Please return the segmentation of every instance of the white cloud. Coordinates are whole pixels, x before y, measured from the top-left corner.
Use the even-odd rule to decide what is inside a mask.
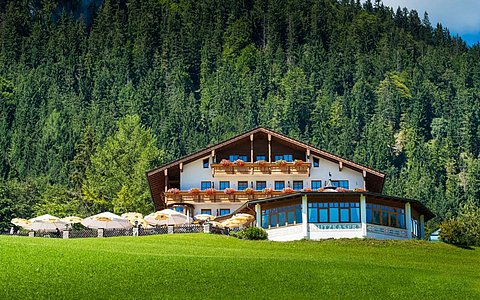
[[[480,0],[383,0],[384,5],[392,7],[396,10],[398,6],[402,7],[407,7],[409,10],[414,9],[418,12],[420,18],[423,18],[424,11],[428,12],[430,21],[435,28],[436,22],[439,22],[446,27],[448,27],[450,31],[459,34],[476,33],[480,31]]]

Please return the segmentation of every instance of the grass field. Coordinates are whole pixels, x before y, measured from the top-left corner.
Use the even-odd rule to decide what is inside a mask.
[[[200,234],[178,234],[143,237],[127,237],[60,240],[54,239],[0,236],[0,299],[53,298],[67,299],[103,298],[132,299],[152,298],[165,299],[201,299],[224,298],[249,299],[267,298],[274,299],[337,298],[346,299],[383,298],[480,299],[480,248],[466,250],[440,243],[435,244],[413,241],[402,242],[363,240],[331,240],[318,242],[306,241],[279,243],[263,241],[246,241],[224,236]]]

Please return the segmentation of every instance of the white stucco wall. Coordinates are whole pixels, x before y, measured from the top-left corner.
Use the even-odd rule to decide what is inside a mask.
[[[337,239],[342,238],[362,238],[362,232],[361,223],[336,224],[317,224],[309,223],[309,237],[311,240],[315,240],[331,238]],[[338,225],[339,227],[344,226],[350,229],[334,229]],[[325,225],[333,227],[328,229],[324,229],[321,227]],[[355,226],[357,228],[351,228]]]
[[[220,213],[220,209],[230,209],[230,213],[232,213],[241,206],[242,203],[227,203],[229,202],[221,203],[213,203],[208,202],[204,203],[195,203],[194,206],[194,215],[201,214],[201,210],[204,209],[211,209],[212,215],[217,216],[217,208]]]
[[[207,158],[211,161],[211,157],[207,156],[182,166],[184,171],[180,173],[180,190],[187,190],[194,187],[200,188],[202,181],[209,181],[213,182],[216,189],[219,189],[220,181],[230,181],[230,187],[234,189],[238,189],[238,181],[248,181],[250,188],[252,181],[254,189],[257,181],[266,181],[268,188],[275,188],[275,181],[284,181],[287,188],[289,181],[293,189],[293,181],[303,181],[303,188],[311,187],[311,180],[320,180],[323,187],[325,182],[329,179],[329,171],[332,175],[332,180],[349,180],[349,189],[359,188],[363,188],[363,177],[361,172],[357,172],[344,166],[340,172],[337,164],[321,158],[319,159],[320,167],[313,167],[313,156],[309,157],[312,164],[310,172],[310,176],[306,175],[292,174],[234,174],[236,175],[217,174],[213,178],[211,168],[203,168],[203,160]]]
[[[329,180],[329,171],[332,175],[331,180],[349,180],[349,189],[359,188],[363,188],[364,186],[362,173],[348,168],[344,164],[341,172],[339,169],[339,165],[338,164],[322,158],[319,158],[319,167],[313,167],[313,155],[311,155],[310,160],[312,167],[310,171],[311,174],[309,180],[321,180],[323,188],[325,181]]]
[[[268,239],[274,241],[287,241],[300,240],[304,238],[304,236],[302,230],[302,225],[293,225],[295,226],[282,227],[278,228],[274,228],[266,230],[268,234]]]

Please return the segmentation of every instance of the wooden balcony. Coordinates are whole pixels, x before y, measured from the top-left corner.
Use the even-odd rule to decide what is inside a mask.
[[[275,196],[282,195],[282,191],[274,191],[270,194],[266,194],[262,191],[256,191],[247,194],[245,191],[235,191],[234,193],[227,195],[222,191],[218,191],[212,195],[208,195],[206,192],[202,191],[196,195],[192,194],[187,191],[181,191],[177,194],[171,193],[169,192],[165,192],[165,201],[172,203],[205,203],[238,202],[244,202],[252,200],[262,199]]]
[[[220,164],[212,164],[212,176],[219,175],[266,175],[273,174],[278,175],[282,174],[291,175],[301,175],[310,176],[310,171],[311,163],[305,162],[298,164],[291,162],[281,165],[277,163],[269,163],[267,162],[263,164],[255,163],[246,163],[241,166],[235,165],[227,166]]]

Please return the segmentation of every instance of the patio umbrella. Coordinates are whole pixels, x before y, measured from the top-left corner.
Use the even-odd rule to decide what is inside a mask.
[[[158,211],[148,215],[145,218],[145,222],[146,220],[149,224],[156,225],[179,225],[186,224],[189,220],[190,218],[183,214],[179,212],[175,211],[171,209],[163,209],[165,210]]]
[[[34,231],[52,231],[63,230],[67,224],[67,223],[63,221],[60,218],[47,214],[28,220],[32,223],[27,228]]]
[[[144,219],[142,214],[140,213],[133,212],[129,212],[121,215],[121,217],[126,218],[134,227],[136,221],[137,223],[137,225],[141,225],[143,228],[147,228],[151,227]]]
[[[15,218],[11,220],[11,223],[17,226],[24,228],[29,228],[27,227],[31,225],[31,222],[29,220],[21,218]]]
[[[96,229],[102,228],[103,229],[131,229],[132,225],[127,219],[119,216],[110,212],[105,212],[86,218],[80,223],[86,227]]]
[[[198,220],[205,221],[209,220],[213,220],[216,218],[212,215],[208,214],[198,214],[197,216],[196,214],[194,218]]]
[[[241,214],[237,214],[232,217],[233,220],[241,220],[250,221],[254,220],[254,216],[250,215],[251,214],[239,213]]]
[[[82,218],[75,216],[67,216],[69,217],[65,217],[61,219],[63,221],[69,224],[73,224],[80,223],[84,220]]]

